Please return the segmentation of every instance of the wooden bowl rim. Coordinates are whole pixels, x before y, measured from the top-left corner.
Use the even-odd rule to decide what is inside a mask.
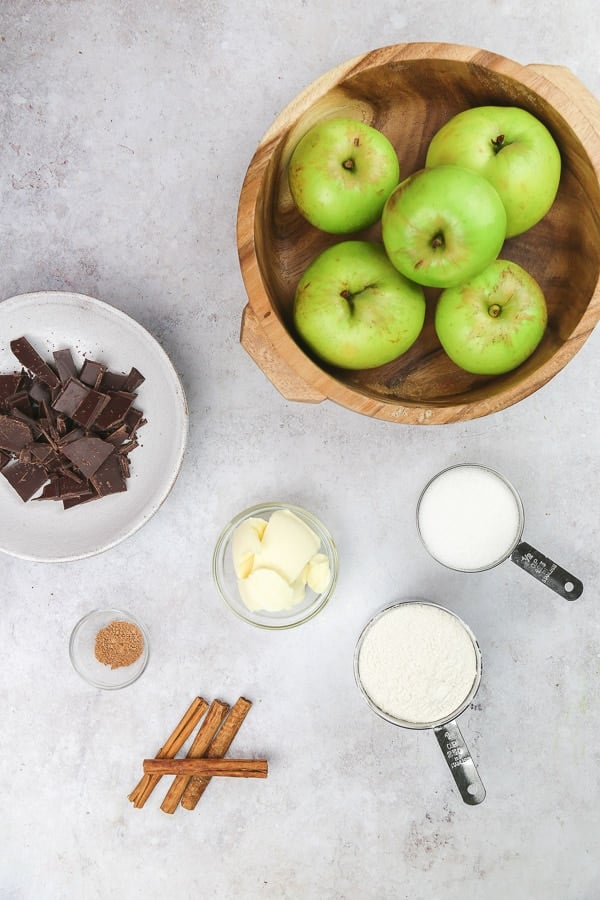
[[[336,379],[309,357],[288,331],[271,302],[258,262],[254,237],[259,197],[264,175],[284,122],[288,132],[313,104],[345,79],[370,69],[401,61],[451,61],[475,64],[516,81],[547,101],[565,120],[579,141],[600,184],[600,135],[587,114],[559,84],[546,77],[534,64],[524,65],[497,53],[463,44],[423,42],[410,42],[384,46],[353,57],[328,70],[306,87],[284,107],[264,134],[252,157],[242,184],[237,215],[237,245],[242,278],[247,289],[248,301],[269,343],[284,347],[286,364],[318,394],[347,408],[375,418],[411,424],[440,424],[478,418],[506,408],[522,400],[543,386],[567,364],[584,344],[600,317],[600,277],[584,313],[574,330],[552,356],[535,371],[535,387],[530,388],[530,377],[518,384],[512,384],[491,396],[468,402],[431,404],[401,403],[395,400],[371,397],[367,392]],[[571,73],[565,67],[542,64],[540,68]],[[597,102],[584,86],[579,85],[592,102]],[[361,396],[361,410],[356,409],[356,397]],[[254,289],[251,297],[249,289],[250,283]]]

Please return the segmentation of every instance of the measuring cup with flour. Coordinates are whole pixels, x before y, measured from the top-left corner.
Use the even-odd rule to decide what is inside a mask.
[[[421,540],[431,556],[446,567],[463,572],[480,572],[494,567],[509,558],[520,567],[565,599],[576,600],[584,590],[582,582],[529,544],[521,540],[524,528],[524,513],[522,501],[517,491],[505,477],[492,469],[478,464],[460,464],[445,469],[432,478],[424,488],[417,505],[417,527]]]
[[[381,610],[367,623],[358,640],[354,656],[354,669],[357,685],[372,710],[389,722],[408,729],[433,729],[464,802],[473,806],[484,801],[486,791],[456,721],[473,699],[481,681],[481,654],[475,637],[463,621],[448,609],[426,600],[404,600]]]

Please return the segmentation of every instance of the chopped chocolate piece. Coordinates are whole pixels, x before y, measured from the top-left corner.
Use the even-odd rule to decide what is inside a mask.
[[[83,383],[97,390],[99,387],[102,380],[103,376],[106,371],[106,366],[100,363],[86,358],[79,374],[79,380]]]
[[[121,445],[125,440],[129,440],[131,436],[130,431],[127,424],[123,423],[112,432],[107,434],[104,439],[115,446]]]
[[[36,439],[40,437],[42,433],[37,421],[29,415],[27,415],[19,409],[13,409],[10,414],[11,418],[21,421],[28,425],[32,433],[33,438]]]
[[[51,394],[46,385],[36,378],[29,389],[29,398],[40,405],[44,402],[50,405],[51,399]]]
[[[77,484],[72,480],[62,476],[58,475],[52,477],[49,483],[44,488],[42,493],[36,500],[68,500],[78,498],[89,493],[89,485],[86,483]]]
[[[21,376],[20,374],[14,374],[12,375],[0,375],[0,408],[6,400],[6,399],[18,392],[20,386]]]
[[[54,452],[50,446],[46,444],[34,443],[28,447],[32,460],[31,461],[40,465],[46,463],[51,457],[55,455]]]
[[[60,439],[67,434],[69,427],[67,417],[59,413],[56,417],[56,430]]]
[[[60,383],[58,377],[50,367],[45,362],[25,337],[21,337],[10,342],[11,350],[23,366],[51,388],[57,387]]]
[[[76,498],[63,500],[63,508],[66,510],[78,505],[98,499],[100,495],[93,489],[90,489]]]
[[[25,503],[48,481],[48,476],[43,467],[36,465],[14,461],[1,468],[1,473],[7,480],[19,495]]]
[[[54,351],[53,355],[58,375],[61,383],[65,384],[70,378],[76,378],[77,373],[70,349],[61,349],[63,350]]]
[[[145,423],[142,411],[134,407],[132,407],[125,416],[125,423],[129,429],[131,437],[135,432],[135,431]]]
[[[125,455],[131,452],[139,446],[139,445],[136,439],[132,439],[125,443],[121,444],[117,449],[116,452],[121,455]]]
[[[103,375],[99,387],[99,389],[104,392],[109,392],[121,390],[123,389],[126,380],[128,376],[120,373],[115,373],[107,370]]]
[[[27,415],[31,414],[33,412],[28,392],[25,390],[21,390],[6,399],[5,404],[7,411],[15,410],[19,410]]]
[[[109,402],[96,419],[94,423],[95,430],[108,430],[118,425],[122,422],[129,410],[135,398],[129,393],[118,391],[111,393]]]
[[[61,466],[59,470],[60,474],[65,477],[79,485],[87,484],[84,478],[77,473],[71,468],[66,466]]]
[[[121,492],[126,490],[126,485],[124,476],[117,456],[113,454],[106,459],[105,461],[89,479],[100,496]]]
[[[82,481],[78,483],[67,477],[63,476],[59,476],[58,481],[58,499],[65,500],[81,497],[83,494],[87,494],[89,491],[89,485],[85,482]]]
[[[132,367],[129,373],[126,377],[123,385],[122,390],[130,392],[136,391],[139,386],[145,381],[144,377],[136,368]]]
[[[118,454],[118,459],[121,469],[124,478],[129,478],[131,473],[129,457],[126,455]]]
[[[1,449],[0,451],[0,470],[11,461],[11,456],[3,451]]]
[[[63,446],[61,450],[63,455],[68,458],[85,477],[90,478],[113,452],[114,446],[98,437],[86,436]]]
[[[0,415],[0,449],[6,450],[17,453],[24,447],[31,442],[32,438],[31,430],[26,423],[7,415]]]
[[[78,380],[74,378],[70,378],[63,388],[56,400],[52,403],[52,407],[55,411],[60,412],[72,418],[75,411],[89,393],[89,387],[83,384]]]
[[[75,428],[67,433],[65,436],[60,438],[59,444],[60,448],[86,435],[86,432],[81,428]]]
[[[40,418],[37,423],[44,437],[48,442],[52,449],[56,449],[58,445],[58,436],[52,422],[47,418]]]
[[[92,426],[101,412],[106,407],[110,400],[109,395],[104,394],[90,388],[87,395],[77,407],[74,411],[71,417],[75,422],[88,428]]]

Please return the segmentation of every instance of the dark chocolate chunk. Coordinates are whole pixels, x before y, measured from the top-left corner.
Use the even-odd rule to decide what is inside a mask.
[[[75,428],[68,432],[65,436],[60,438],[59,445],[61,448],[67,444],[79,439],[80,438],[85,436],[86,432],[81,428]]]
[[[7,453],[1,450],[0,451],[0,470],[11,461],[11,456]]]
[[[105,435],[104,439],[115,446],[120,446],[124,441],[129,440],[131,434],[127,425],[124,423],[113,431]]]
[[[63,508],[66,510],[78,505],[89,502],[100,498],[98,494],[92,487],[77,497],[71,499],[63,500]]]
[[[74,411],[71,417],[75,422],[85,427],[90,428],[96,421],[98,417],[110,401],[110,397],[91,388],[90,388],[86,396]]]
[[[101,383],[103,376],[106,371],[106,366],[100,363],[86,358],[79,374],[79,380],[83,383],[97,390]]]
[[[40,405],[45,402],[47,404],[51,404],[51,394],[48,388],[40,380],[35,379],[29,389],[29,398]]]
[[[141,427],[147,422],[143,417],[142,411],[132,406],[125,416],[125,422],[130,432],[131,437]]]
[[[0,375],[0,409],[4,407],[6,400],[11,397],[19,391],[21,376],[20,374],[14,374],[12,375]]]
[[[90,478],[114,450],[113,445],[95,436],[87,436],[62,446],[62,452],[85,477]]]
[[[0,471],[25,503],[48,481],[48,476],[44,468],[33,464],[14,461],[2,467]]]
[[[32,432],[28,425],[24,422],[7,415],[0,415],[0,449],[6,450],[17,453],[24,447],[32,441]]]
[[[83,495],[89,493],[89,487],[87,483],[83,482],[79,484],[65,476],[58,475],[53,477],[38,499],[41,500],[68,500],[81,497]]]
[[[58,378],[54,371],[45,362],[25,337],[21,337],[10,342],[10,346],[13,353],[21,364],[51,388],[57,387],[60,383]]]
[[[117,391],[123,389],[127,376],[124,374],[111,372],[107,370],[103,375],[99,387],[100,391],[107,392]]]
[[[28,446],[31,458],[31,461],[40,465],[41,465],[49,461],[51,457],[55,456],[55,454],[51,447],[47,444],[41,443],[33,443]]]
[[[29,415],[27,415],[19,409],[13,409],[10,414],[10,417],[16,420],[24,422],[30,428],[33,438],[37,439],[43,434],[36,420]]]
[[[20,390],[5,400],[5,406],[8,412],[12,410],[19,410],[26,414],[32,414],[32,408],[30,398],[28,392],[25,390]]]
[[[134,399],[131,393],[118,391],[110,394],[110,400],[106,406],[95,420],[94,425],[97,430],[108,430],[117,426],[122,422],[130,409]]]
[[[77,373],[76,368],[70,349],[61,349],[63,350],[54,351],[53,354],[55,364],[60,381],[64,384],[71,378],[77,378]]]
[[[125,478],[118,457],[113,454],[106,459],[105,461],[89,479],[100,496],[104,496],[126,490]]]
[[[129,478],[131,473],[130,462],[128,456],[123,454],[118,454],[118,459],[121,469],[124,478]]]
[[[85,399],[89,392],[89,387],[83,384],[78,380],[74,378],[70,378],[63,388],[60,394],[52,404],[52,407],[55,411],[60,412],[72,418],[75,411],[78,407]]]
[[[134,392],[145,381],[144,377],[136,368],[132,367],[123,384],[122,390],[130,392]]]

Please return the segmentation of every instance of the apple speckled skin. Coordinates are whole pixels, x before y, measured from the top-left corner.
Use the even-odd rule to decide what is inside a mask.
[[[428,148],[426,163],[428,167],[450,164],[466,167],[483,175],[498,191],[507,212],[507,238],[523,233],[538,222],[550,209],[558,191],[561,169],[561,157],[557,144],[546,126],[526,110],[516,107],[481,106],[465,110],[452,118],[435,134]]]
[[[421,332],[425,316],[425,300],[422,288],[402,276],[389,261],[382,246],[369,241],[342,241],[328,248],[315,259],[303,274],[296,289],[294,307],[294,322],[301,339],[316,355],[329,364],[348,369],[365,369],[377,367],[396,359],[414,343]]]
[[[288,168],[288,180],[292,196],[299,211],[311,224],[325,232],[336,234],[353,233],[371,225],[379,219],[388,196],[398,183],[400,175],[399,163],[395,148],[382,132],[358,120],[350,118],[328,119],[314,126],[302,137],[292,153]]]
[[[544,295],[537,281],[521,267],[512,261],[497,259],[474,278],[461,286],[443,291],[439,298],[435,315],[435,328],[443,348],[456,365],[469,372],[482,375],[498,375],[512,370],[525,361],[534,351],[543,337],[547,323],[547,310]]]
[[[474,276],[498,256],[505,239],[506,227],[506,213],[498,193],[482,175],[457,166],[440,166],[432,169],[421,169],[402,181],[386,201],[382,218],[382,239],[391,262],[406,277],[425,286],[443,288],[456,286]]]

